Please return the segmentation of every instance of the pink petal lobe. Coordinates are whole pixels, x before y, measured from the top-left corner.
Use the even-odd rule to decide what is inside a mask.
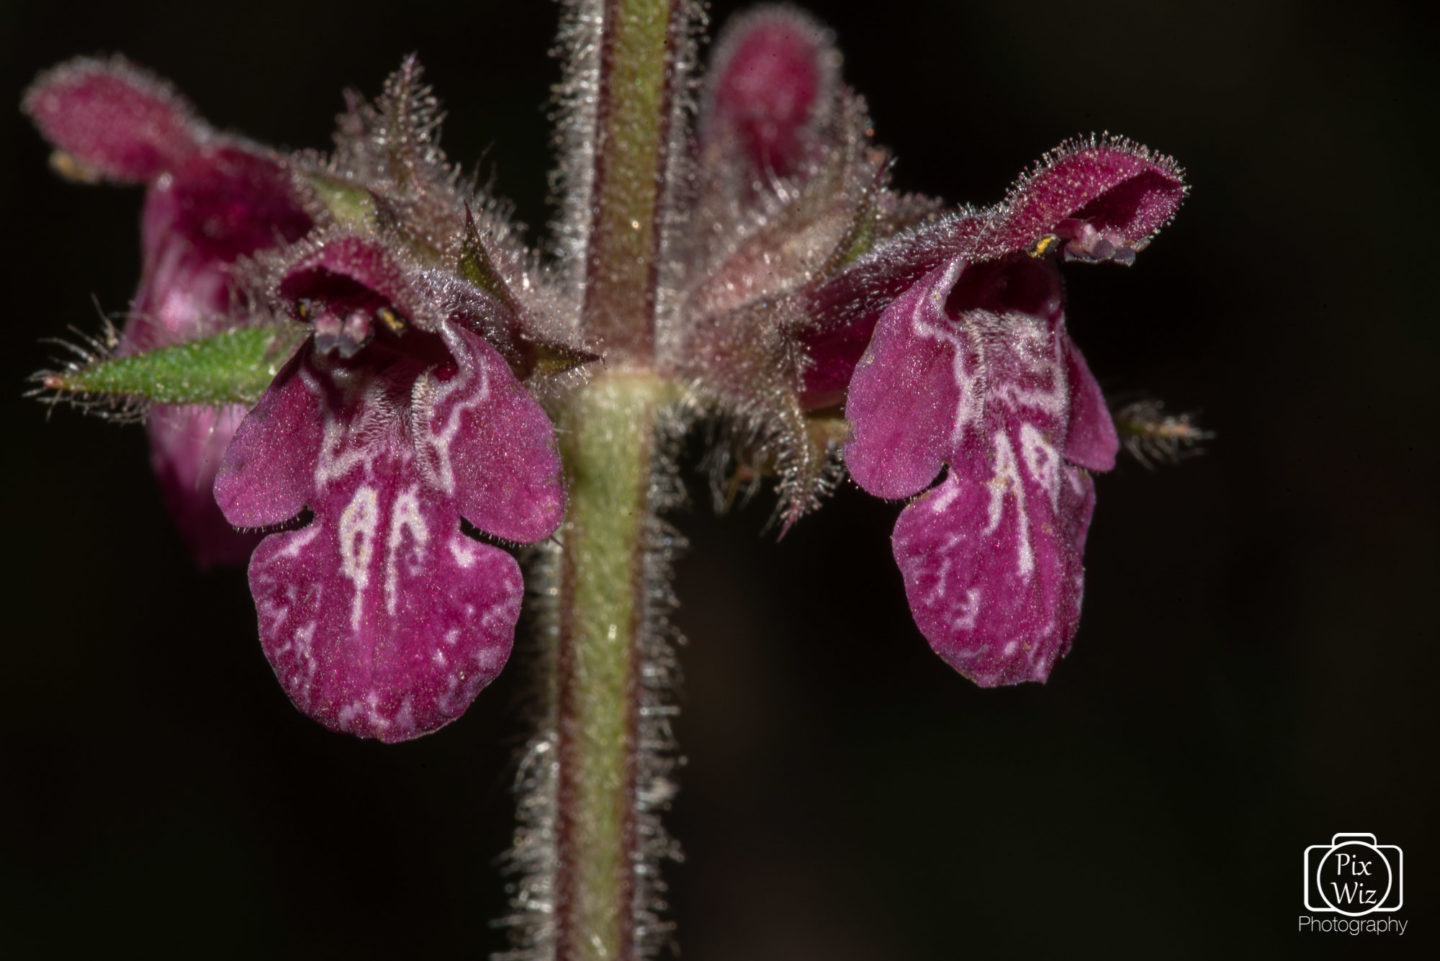
[[[1066,338],[1057,300],[1049,290],[1047,270],[1026,258],[1012,264],[983,265],[962,275],[948,292],[953,336],[959,338],[970,383],[960,396],[978,398],[955,407],[945,480],[903,511],[897,523],[892,544],[917,624],[936,652],[981,687],[1044,679],[1068,647],[1078,623],[1082,568],[1080,545],[1088,519],[1087,476],[1064,462],[1065,439],[1071,413]]]
[[[232,316],[235,297],[229,272],[236,259],[276,245],[296,241],[309,230],[312,224],[290,185],[289,174],[275,159],[237,145],[223,145],[198,152],[170,176],[158,180],[147,190],[142,222],[143,275],[121,343],[122,353],[172,345],[237,325],[243,318]]]
[[[951,447],[957,409],[970,400],[968,374],[973,357],[966,331],[952,323],[945,310],[945,297],[961,267],[958,261],[947,269],[932,272],[908,289],[885,310],[875,328],[870,346],[855,369],[845,406],[853,431],[843,453],[851,475],[864,490],[884,498],[904,498],[916,493],[935,480]]]
[[[807,409],[826,407],[842,401],[848,384],[882,314],[888,306],[928,274],[964,256],[986,227],[986,219],[965,213],[925,227],[891,241],[882,251],[862,259],[807,293],[803,309],[809,323],[795,334],[809,362],[803,374],[802,402]]]
[[[1059,515],[1064,535],[1070,539],[1078,553],[1082,555],[1095,507],[1095,487],[1093,478],[1084,470],[1066,464],[1061,490]]]
[[[167,84],[117,58],[108,61],[84,58],[65,63],[41,75],[26,93],[22,105],[51,143],[90,171],[121,182],[144,182],[180,165],[194,150],[205,129],[186,104]]]
[[[1090,470],[1103,472],[1113,469],[1119,448],[1118,434],[1099,385],[1090,371],[1080,351],[1066,337],[1066,353],[1067,371],[1070,387],[1070,416],[1065,448],[1065,458],[1072,463]]]
[[[1046,154],[1035,171],[1022,178],[1012,191],[1004,210],[1001,235],[1008,248],[1018,250],[1033,246],[1047,234],[1058,233],[1066,245],[1066,256],[1078,259],[1116,259],[1127,263],[1176,212],[1186,193],[1183,172],[1173,160],[1125,139],[1108,138],[1071,141]]]
[[[506,664],[524,591],[518,564],[505,552],[463,535],[451,503],[428,496],[418,479],[409,444],[401,443],[370,445],[337,476],[326,478],[312,523],[302,529],[269,536],[255,552],[250,568],[250,584],[259,617],[262,647],[286,693],[300,710],[330,729],[392,742],[423,735],[456,719]]]
[[[952,470],[947,479],[903,511],[895,527],[892,545],[916,624],[936,652],[962,674],[983,687],[1045,680],[1056,662],[1066,653],[1079,621],[1082,566],[1078,548],[1067,535],[1052,506],[1060,490],[1046,488],[1046,480],[1027,474],[1012,437],[1003,438],[991,477],[979,484]]]
[[[455,500],[455,509],[481,531],[513,541],[534,542],[549,536],[559,525],[565,504],[560,460],[551,423],[537,401],[513,375],[498,351],[472,330],[448,324],[440,331],[456,363],[427,371],[416,381],[413,393],[412,420],[419,468],[429,485]]]
[[[215,481],[214,498],[228,522],[239,527],[263,527],[284,523],[299,515],[316,490],[322,457],[322,436],[327,443],[344,428],[334,417],[327,417],[323,395],[325,380],[312,366],[307,342],[283,369],[255,407],[241,423],[225,453]]]
[[[261,249],[296,241],[313,226],[292,184],[290,171],[280,160],[259,149],[232,142],[220,142],[193,155],[167,179],[153,184],[147,198],[143,243],[147,253],[176,235],[184,240],[197,255],[213,263],[228,263]]]

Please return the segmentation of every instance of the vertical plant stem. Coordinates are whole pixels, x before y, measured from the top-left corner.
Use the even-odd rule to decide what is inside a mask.
[[[562,424],[562,447],[568,486],[568,519],[563,529],[554,682],[556,757],[553,900],[555,957],[561,961],[628,961],[640,956],[636,926],[652,907],[641,902],[640,874],[655,867],[647,863],[639,818],[646,767],[641,732],[645,660],[652,647],[645,634],[655,626],[647,613],[651,572],[647,558],[657,505],[652,473],[657,440],[656,429],[667,385],[646,373],[604,373],[574,395]]]
[[[675,86],[680,72],[672,60],[680,45],[677,38],[684,30],[685,0],[603,0],[589,235],[586,259],[586,328],[605,345],[608,359],[648,359],[654,344],[655,290],[662,226],[661,218]]]
[[[670,794],[667,684],[672,672],[664,619],[669,549],[658,514],[669,498],[656,463],[667,455],[662,438],[677,387],[655,371],[657,289],[664,247],[669,146],[684,74],[692,0],[572,0],[568,37],[573,74],[566,82],[573,146],[584,150],[589,170],[569,181],[586,195],[565,202],[584,275],[583,334],[604,358],[590,381],[563,399],[556,416],[569,500],[557,558],[548,554],[544,632],[549,641],[551,709],[548,726],[533,744],[514,859],[525,874],[517,893],[522,956],[571,961],[633,961],[651,955],[663,931],[657,861],[674,854],[657,816]]]

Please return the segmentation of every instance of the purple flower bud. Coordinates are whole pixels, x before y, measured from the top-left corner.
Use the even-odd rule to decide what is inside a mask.
[[[804,13],[785,7],[763,7],[732,20],[717,42],[704,107],[701,137],[707,149],[718,145],[723,152],[738,147],[755,173],[785,177],[800,169],[811,154],[819,125],[833,108],[838,86],[839,57],[827,32]]]

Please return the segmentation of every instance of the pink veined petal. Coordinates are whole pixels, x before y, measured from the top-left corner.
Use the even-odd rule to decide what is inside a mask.
[[[413,451],[402,432],[345,452],[356,457],[322,484],[313,522],[299,530],[269,536],[255,552],[248,575],[259,618],[262,647],[287,695],[300,710],[330,729],[392,742],[427,734],[457,718],[503,667],[508,657],[524,591],[518,564],[506,552],[463,535],[452,504],[427,492],[415,468]]]
[[[214,497],[226,519],[237,527],[262,527],[283,523],[297,517],[315,492],[322,461],[322,443],[333,443],[342,426],[332,418],[327,419],[323,400],[324,382],[311,364],[308,340],[287,364],[241,424],[224,455],[214,486]]]
[[[924,277],[888,306],[877,325],[869,348],[857,366],[849,388],[845,414],[853,429],[843,455],[851,475],[863,489],[882,498],[910,497],[934,480],[951,448],[958,409],[971,400],[972,355],[969,334],[950,320],[945,311],[945,297],[961,268],[959,261]]]
[[[119,58],[104,60],[81,57],[44,72],[26,92],[22,106],[52,144],[90,170],[111,179],[126,182],[143,182],[180,165],[194,150],[205,129],[188,106],[168,85]]]
[[[963,256],[987,227],[988,219],[967,212],[924,227],[892,241],[882,251],[863,258],[806,294],[803,309],[810,322],[795,334],[809,362],[803,374],[802,401],[807,410],[830,406],[843,401],[847,386],[882,314],[894,301],[930,273]]]
[[[1078,623],[1083,570],[1079,552],[1054,510],[1060,494],[1059,454],[1055,453],[1053,480],[1030,474],[1012,436],[1000,435],[992,475],[980,484],[953,469],[942,483],[904,510],[895,527],[892,546],[916,624],[938,655],[978,685],[986,687],[1047,679],[1055,663],[1067,652]]]
[[[429,485],[455,501],[456,510],[479,530],[513,541],[533,543],[552,534],[563,516],[564,494],[560,461],[552,426],[543,409],[512,373],[497,350],[476,333],[455,325],[445,325],[440,332],[454,359],[454,369],[427,370],[414,384],[411,421],[420,470]]]
[[[303,347],[238,431],[216,484],[217,500],[236,524],[274,523],[308,503],[313,516],[304,528],[271,535],[256,549],[249,572],[265,649],[286,692],[303,712],[334,729],[393,742],[427,733],[458,717],[507,660],[524,589],[517,564],[504,551],[472,539],[461,528],[462,506],[486,532],[526,539],[544,538],[558,525],[563,500],[558,457],[548,419],[494,350],[477,334],[442,324],[439,334],[411,330],[340,359]]]
[[[1065,458],[1072,463],[1090,470],[1103,472],[1113,469],[1119,446],[1118,435],[1101,390],[1078,348],[1066,337],[1066,358],[1070,392],[1070,414],[1065,450]]]
[[[1082,569],[1078,543],[1088,518],[1082,473],[1064,463],[1064,445],[1071,414],[1067,345],[1059,302],[1052,290],[1053,265],[1039,265],[1026,259],[971,268],[944,287],[950,328],[967,363],[955,369],[960,394],[978,399],[955,408],[944,458],[951,468],[944,481],[900,514],[892,544],[917,624],[938,654],[979,685],[988,686],[1044,679],[1068,647],[1078,623]]]

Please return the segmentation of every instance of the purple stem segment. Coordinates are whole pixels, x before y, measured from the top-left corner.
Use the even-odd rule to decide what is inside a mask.
[[[682,0],[604,0],[601,25],[596,134],[586,268],[584,318],[586,331],[604,347],[608,359],[647,363],[653,350],[661,220],[678,67],[674,55],[684,34],[688,5]]]
[[[642,801],[654,763],[645,729],[646,679],[656,641],[648,601],[667,572],[655,565],[650,550],[657,509],[653,479],[657,427],[671,392],[653,375],[656,311],[671,130],[685,65],[678,53],[688,38],[691,5],[683,0],[605,0],[576,11],[600,52],[595,75],[580,80],[596,96],[595,139],[585,259],[584,334],[606,359],[589,384],[566,399],[559,421],[568,495],[556,599],[557,632],[550,683],[554,707],[555,776],[549,889],[552,893],[551,949],[557,961],[625,961],[648,956],[654,941],[648,838],[654,835]]]

